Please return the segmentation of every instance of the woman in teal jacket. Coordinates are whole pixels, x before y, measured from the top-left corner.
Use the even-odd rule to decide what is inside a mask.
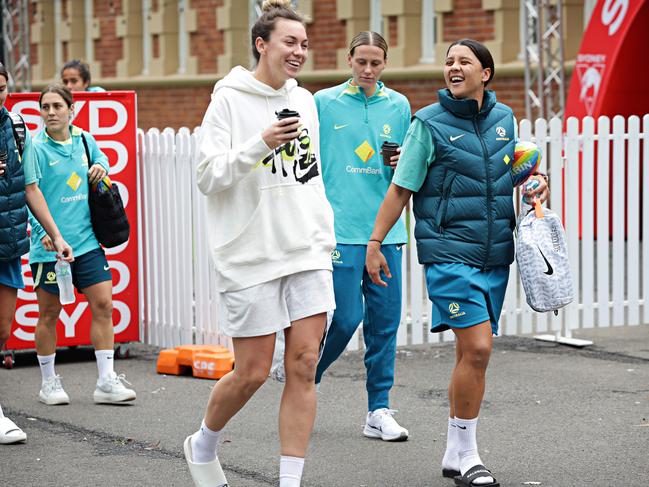
[[[21,256],[29,250],[29,239],[27,232],[27,206],[46,230],[52,243],[52,249],[57,252],[56,257],[72,261],[72,249],[63,239],[50,213],[44,198],[37,184],[38,172],[31,137],[22,120],[18,115],[9,113],[4,106],[7,96],[9,75],[5,67],[0,63],[0,351],[9,338],[17,299],[17,290],[24,288],[22,271]],[[26,440],[26,434],[4,415],[0,406],[0,444],[10,444]]]
[[[476,425],[485,387],[485,375],[492,348],[492,336],[497,330],[513,256],[514,209],[512,204],[513,180],[510,171],[516,139],[515,122],[511,108],[496,101],[495,92],[484,89],[494,76],[494,61],[486,47],[475,40],[464,39],[451,44],[446,55],[444,73],[447,89],[439,91],[439,102],[417,112],[409,129],[395,176],[377,216],[367,252],[366,267],[374,283],[386,285],[380,274],[381,269],[390,279],[390,268],[381,252],[382,242],[412,194],[416,221],[415,233],[420,264],[424,264],[429,297],[432,301],[431,332],[453,329],[456,339],[456,361],[448,390],[450,406],[446,452],[442,461],[442,475],[455,478],[457,485],[491,487],[499,485],[483,464],[477,450]],[[547,185],[543,175],[534,175],[540,185],[528,195],[546,201]]]
[[[74,108],[72,94],[65,86],[54,84],[41,91],[39,103],[45,128],[34,137],[34,146],[41,175],[38,183],[55,218],[60,224],[61,232],[75,251],[75,261],[71,268],[74,286],[86,296],[92,314],[90,338],[95,350],[99,376],[93,396],[96,403],[121,403],[136,399],[136,393],[123,385],[124,376],[116,374],[113,369],[114,339],[112,315],[112,275],[103,250],[96,239],[91,224],[88,197],[90,186],[99,182],[109,171],[107,158],[98,147],[92,135],[70,124]],[[61,309],[53,259],[47,252],[52,244],[38,224],[32,220],[30,260],[39,309],[35,339],[37,353],[42,375],[42,385],[39,395],[39,401],[49,405],[69,403],[69,398],[54,370],[56,343],[56,325]],[[86,154],[84,139],[89,150]]]
[[[408,431],[397,423],[389,403],[389,393],[394,381],[394,366],[396,350],[396,337],[401,317],[401,278],[402,246],[408,241],[404,221],[399,221],[385,238],[383,250],[396,277],[385,288],[372,284],[364,266],[366,249],[375,216],[389,186],[398,160],[398,155],[392,157],[391,165],[385,165],[381,153],[382,142],[402,143],[410,121],[411,113],[408,101],[403,95],[385,86],[379,79],[386,66],[388,45],[378,33],[366,31],[355,36],[350,45],[348,59],[353,77],[342,84],[317,92],[315,97],[319,118],[323,178],[327,197],[334,211],[334,222],[337,246],[332,255],[336,307],[316,374],[316,384],[320,384],[323,374],[344,350],[362,320],[367,376],[368,411],[363,433],[366,437],[392,441],[402,441],[408,439]]]

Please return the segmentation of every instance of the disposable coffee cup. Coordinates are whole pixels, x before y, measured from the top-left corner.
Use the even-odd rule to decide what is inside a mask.
[[[400,146],[397,143],[385,141],[381,146],[381,150],[383,157],[383,163],[387,166],[391,166],[391,157],[397,155],[397,150]]]
[[[295,117],[299,117],[300,116],[298,112],[293,110],[287,109],[286,108],[278,112],[275,112],[278,120],[282,120],[288,118]]]
[[[295,117],[299,117],[300,116],[298,112],[286,108],[278,112],[275,112],[278,120],[282,120],[288,118]],[[287,131],[286,134],[291,133],[295,133],[292,131]]]

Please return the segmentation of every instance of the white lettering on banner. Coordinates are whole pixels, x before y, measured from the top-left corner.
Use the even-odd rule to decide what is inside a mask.
[[[121,253],[127,247],[130,240],[130,238],[126,242],[116,247],[108,248],[104,248],[104,251],[107,256],[110,255],[115,255]]]
[[[40,116],[40,111],[38,101],[24,100],[16,103],[12,106],[11,111],[20,115],[21,115],[27,125],[30,126],[36,125],[38,130],[42,129],[43,123],[42,119]],[[31,112],[36,111],[36,114]]]
[[[38,303],[30,303],[17,308],[15,315],[15,320],[18,325],[12,334],[20,340],[27,341],[33,341],[35,338],[35,330],[38,319]],[[29,313],[33,313],[36,315],[30,318]],[[26,328],[32,331],[28,331],[22,328]]]
[[[126,265],[122,262],[114,260],[108,261],[110,266],[113,270],[117,271],[118,276],[117,281],[113,286],[113,295],[118,294],[123,291],[127,288],[130,282],[130,271]]]
[[[127,207],[129,198],[129,192],[127,187],[122,183],[118,181],[113,181],[117,186],[125,208]]]
[[[124,144],[118,141],[104,140],[97,141],[97,146],[101,149],[105,149],[114,150],[117,155],[117,160],[110,168],[109,174],[111,177],[119,173],[124,170],[128,162],[128,153],[127,149]]]
[[[89,104],[89,132],[95,135],[113,135],[122,131],[126,125],[128,119],[128,115],[125,106],[118,102],[110,100],[101,100],[99,101],[94,101]],[[115,125],[103,127],[99,125],[99,113],[101,109],[108,109],[112,110],[117,114],[117,118],[114,124]]]
[[[602,10],[601,16],[601,20],[604,25],[608,27],[608,32],[609,36],[613,36],[618,30],[623,22],[629,6],[629,0],[605,0]]]
[[[25,289],[29,287],[33,287],[33,279],[31,275],[31,268],[28,263],[24,263],[26,264],[22,264],[21,269],[25,286]],[[28,292],[23,289],[18,289],[18,293],[17,296],[19,300],[32,301],[36,301],[36,292]],[[29,275],[26,274],[29,272]]]
[[[83,109],[86,103],[86,101],[78,101],[74,103],[74,110],[71,118],[70,123],[73,123],[77,115],[82,112]]]
[[[74,310],[71,315],[68,315],[64,307],[59,314],[59,320],[63,323],[64,327],[64,336],[67,338],[74,337],[75,333],[76,325],[79,319],[88,306],[89,304],[86,302],[79,302],[74,308]]]
[[[114,325],[114,334],[118,334],[126,330],[130,322],[131,317],[131,313],[130,309],[127,304],[121,301],[113,301],[113,308],[119,312],[120,318],[118,323]]]
[[[25,341],[34,341],[35,337],[35,330],[38,319],[38,303],[30,303],[20,306],[16,311],[15,320],[18,325],[14,331],[14,336],[20,340]],[[64,337],[73,339],[76,335],[76,326],[80,318],[88,307],[88,302],[79,302],[75,307],[71,315],[68,315],[65,309],[62,309],[59,318],[64,326]],[[119,312],[120,318],[117,324],[114,324],[114,333],[117,334],[126,330],[130,322],[131,314],[130,310],[127,304],[121,301],[113,301],[113,308]],[[31,312],[35,316],[29,316]]]

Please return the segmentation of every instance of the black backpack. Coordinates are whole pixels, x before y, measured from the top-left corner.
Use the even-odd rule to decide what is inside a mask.
[[[93,188],[90,184],[88,199],[93,230],[97,239],[102,246],[109,248],[118,246],[128,241],[130,233],[130,227],[121,196],[115,183],[107,184],[111,181],[106,177]],[[88,146],[85,137],[82,132],[81,136],[89,166],[90,167],[92,163]]]

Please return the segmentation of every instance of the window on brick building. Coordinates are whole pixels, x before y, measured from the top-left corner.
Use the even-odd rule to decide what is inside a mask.
[[[381,0],[370,0],[370,13],[369,24],[370,30],[378,33],[383,35],[383,17],[381,13]]]
[[[435,59],[436,21],[436,19],[434,5],[435,0],[423,0],[422,3],[421,51],[420,64],[430,64],[434,63]]]
[[[584,0],[584,30],[587,27],[591,16],[597,2],[597,0]]]

